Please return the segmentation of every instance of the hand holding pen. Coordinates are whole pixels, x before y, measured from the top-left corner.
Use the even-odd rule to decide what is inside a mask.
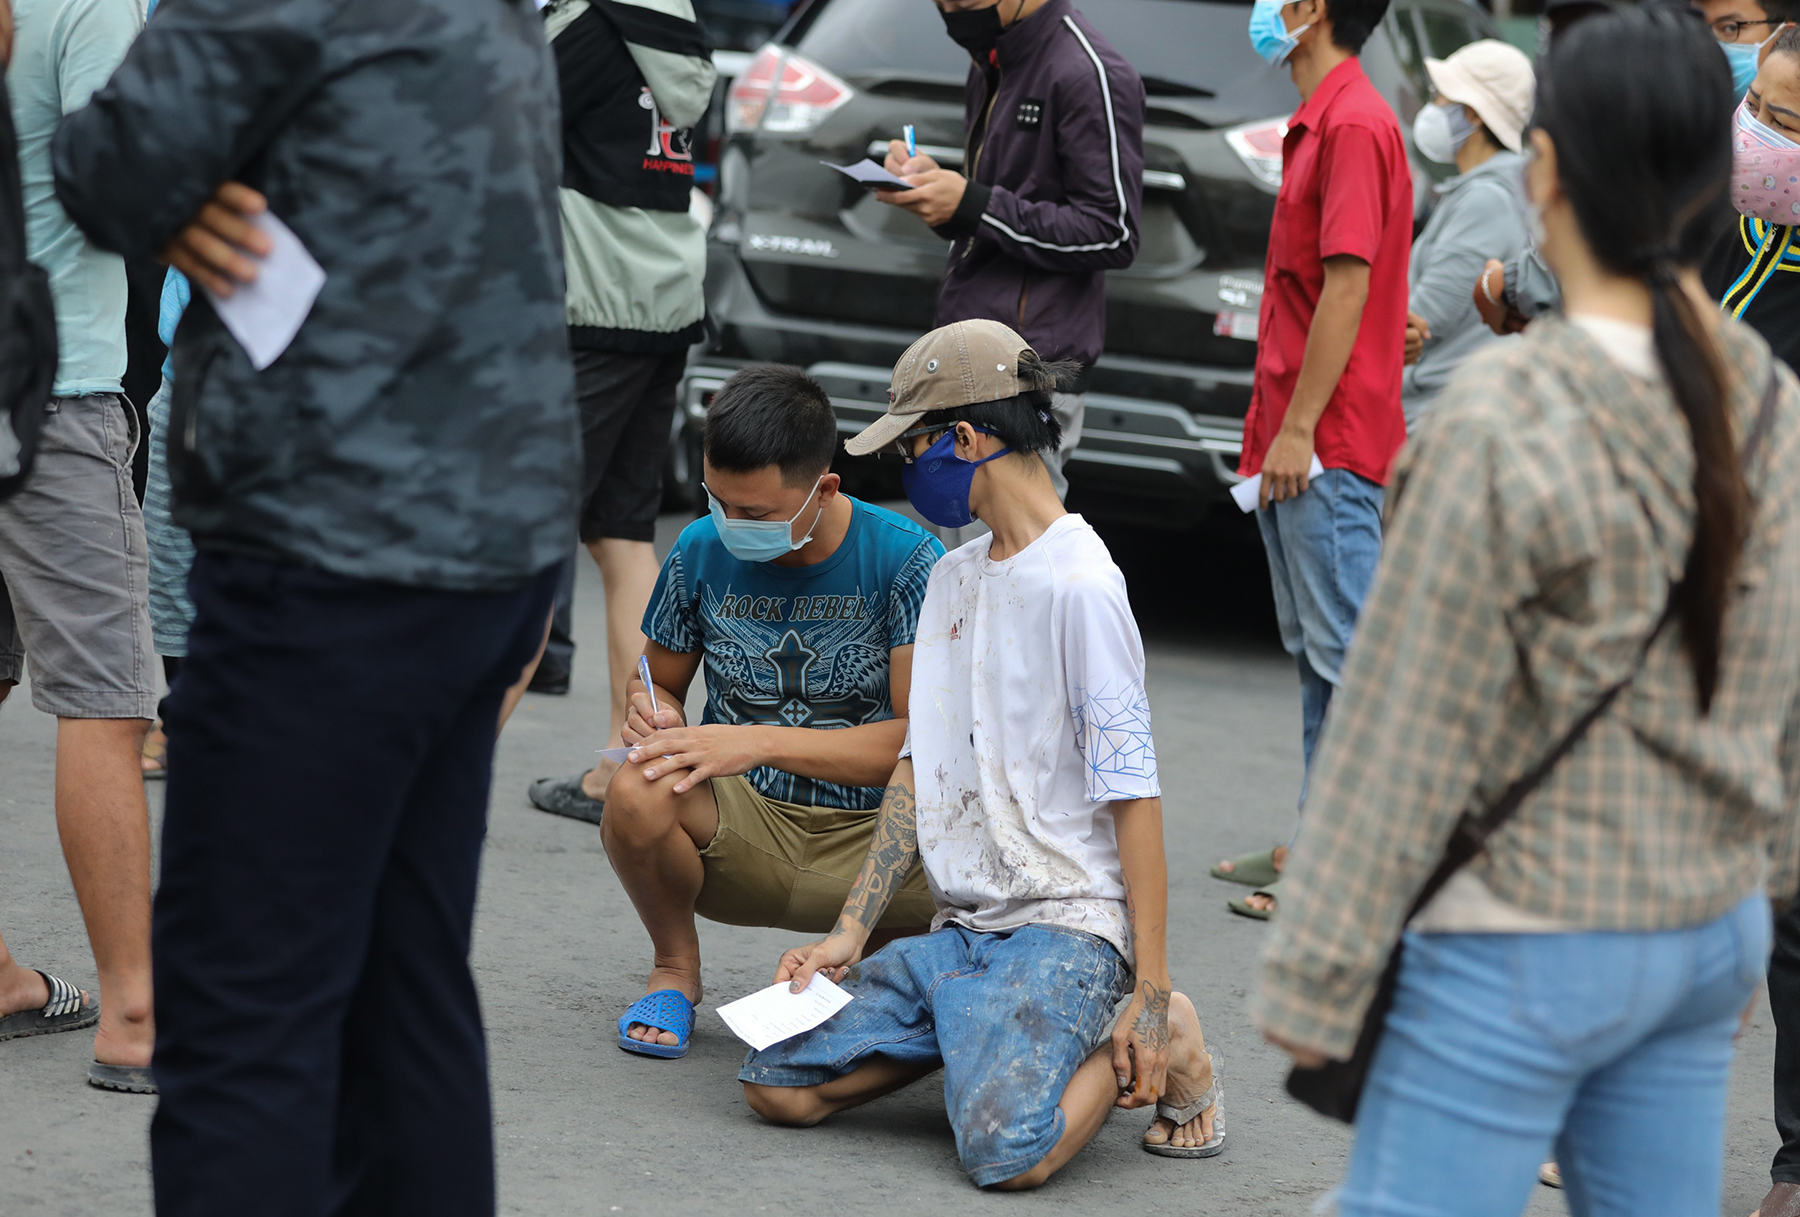
[[[901,177],[935,170],[940,166],[929,155],[922,155],[918,152],[914,126],[908,124],[903,127],[903,138],[889,141],[887,156],[884,161],[884,167],[889,172]]]
[[[658,700],[649,667],[647,656],[640,656],[636,674],[643,687],[641,691],[633,691],[629,699],[628,719],[623,732],[623,743],[629,747],[634,747],[657,731],[682,726],[686,721],[676,705],[662,706]]]

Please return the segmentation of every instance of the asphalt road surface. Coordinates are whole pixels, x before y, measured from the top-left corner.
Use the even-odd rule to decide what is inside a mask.
[[[748,1110],[734,1075],[744,1052],[712,1007],[767,984],[791,933],[704,924],[706,994],[689,1056],[677,1062],[629,1056],[616,1048],[615,1018],[641,993],[649,944],[602,851],[596,829],[534,811],[524,797],[529,779],[584,768],[607,725],[602,596],[592,563],[582,560],[576,604],[577,667],[570,696],[528,697],[500,744],[474,954],[491,1047],[501,1212],[546,1217],[565,1214],[934,1213],[1306,1214],[1342,1175],[1349,1135],[1284,1097],[1284,1057],[1260,1042],[1245,1015],[1245,995],[1265,926],[1229,914],[1224,901],[1243,891],[1207,877],[1211,861],[1287,837],[1300,771],[1298,678],[1275,638],[1260,555],[1255,549],[1120,533],[1112,536],[1145,632],[1171,864],[1170,960],[1176,984],[1195,1000],[1211,1043],[1223,1049],[1228,1148],[1204,1162],[1155,1159],[1136,1146],[1148,1115],[1118,1112],[1088,1149],[1041,1191],[1023,1196],[978,1193],[960,1170],[935,1078],[807,1131],[766,1127]],[[83,1084],[90,1037],[80,1032],[0,1044],[0,1213],[8,1217],[138,1217],[151,1211],[147,1128],[155,1099],[103,1093]],[[32,709],[22,688],[0,710],[0,929],[18,960],[92,986],[95,976],[51,814],[54,720]],[[1773,1035],[1765,1005],[1741,1044],[1732,1088],[1723,1215],[1745,1217],[1763,1195],[1775,1140],[1768,1112]],[[1539,1187],[1528,1213],[1565,1213],[1560,1194]],[[670,515],[658,533],[665,548],[685,520]],[[331,763],[329,756],[295,756],[294,768]]]

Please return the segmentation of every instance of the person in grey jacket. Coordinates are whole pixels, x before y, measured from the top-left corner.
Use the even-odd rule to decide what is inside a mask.
[[[161,878],[154,909],[158,1106],[150,1134],[159,1215],[492,1214],[494,1202],[491,1113],[480,1011],[467,960],[499,705],[539,646],[574,518],[578,462],[556,189],[560,174],[554,68],[530,0],[185,0],[159,9],[110,81],[62,124],[53,144],[57,191],[67,211],[98,245],[129,257],[163,253],[196,284],[176,339],[169,453],[175,521],[195,539],[188,657],[166,707],[170,748]],[[214,300],[254,277],[270,239],[254,225],[264,209],[285,222],[326,271],[323,288],[288,348],[260,372],[222,323]]]
[[[1456,370],[1472,352],[1498,339],[1482,322],[1467,288],[1489,259],[1518,248],[1527,238],[1527,205],[1522,193],[1521,135],[1529,117],[1535,83],[1530,60],[1516,48],[1495,40],[1481,40],[1464,46],[1444,60],[1428,59],[1425,63],[1437,94],[1433,104],[1421,110],[1414,126],[1415,144],[1428,159],[1455,164],[1459,174],[1438,187],[1440,200],[1413,247],[1409,271],[1408,367],[1402,381],[1402,403],[1409,435]]]

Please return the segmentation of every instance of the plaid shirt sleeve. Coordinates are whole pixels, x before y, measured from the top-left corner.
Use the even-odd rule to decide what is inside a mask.
[[[1251,1014],[1262,1029],[1285,1042],[1347,1058],[1407,908],[1440,857],[1459,814],[1470,805],[1481,771],[1473,742],[1487,738],[1501,713],[1502,693],[1519,669],[1505,614],[1532,577],[1516,540],[1521,526],[1504,520],[1509,460],[1505,421],[1496,414],[1465,411],[1433,420],[1403,456],[1378,575],[1363,613],[1315,763],[1297,845],[1281,886],[1281,912],[1263,960]]]
[[[1800,819],[1795,813],[1800,807],[1800,697],[1798,695],[1786,721],[1779,749],[1779,757],[1783,780],[1784,805],[1789,813],[1774,825],[1770,843],[1771,863],[1768,885],[1769,894],[1776,902],[1784,902],[1794,898],[1800,888]]]

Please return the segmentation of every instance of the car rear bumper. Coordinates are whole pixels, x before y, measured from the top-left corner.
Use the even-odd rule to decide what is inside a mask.
[[[1089,390],[1082,437],[1068,467],[1073,505],[1088,513],[1109,518],[1176,527],[1197,524],[1229,501],[1228,488],[1242,480],[1236,472],[1243,423],[1235,419],[1196,417],[1166,403]],[[857,434],[885,412],[889,368],[821,360],[806,369],[830,394],[843,438]],[[724,360],[707,353],[691,361],[680,390],[682,417],[691,434],[697,434],[712,394],[747,360]]]
[[[1240,481],[1236,469],[1253,371],[1106,354],[1091,372],[1082,438],[1069,464],[1072,504],[1090,515],[1179,527],[1197,523],[1229,502],[1229,488]],[[801,365],[830,393],[844,437],[856,434],[885,411],[892,364],[918,335],[897,329],[779,314],[769,309],[749,284],[738,259],[715,246],[708,278],[714,340],[691,357],[680,399],[688,426],[702,423],[709,396],[736,369],[758,359]],[[1218,414],[1188,408],[1182,401],[1216,406]]]

